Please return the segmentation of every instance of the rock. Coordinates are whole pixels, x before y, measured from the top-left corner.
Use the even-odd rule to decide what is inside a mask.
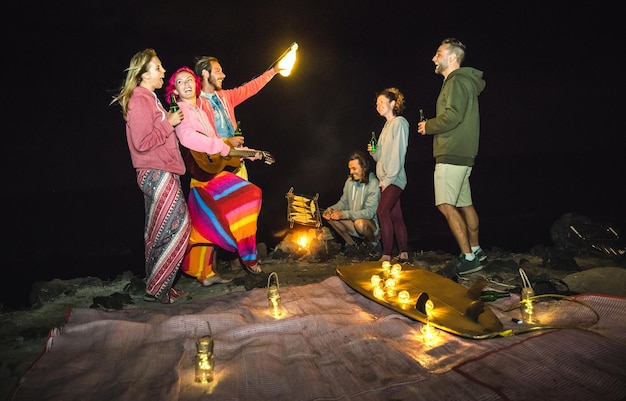
[[[124,306],[134,304],[132,297],[128,294],[118,293],[120,292],[116,292],[108,296],[99,296],[93,298],[93,304],[89,307],[94,309],[115,310],[119,310],[124,309]]]
[[[579,293],[601,293],[607,295],[622,296],[626,296],[626,269],[619,267],[599,267],[590,269],[580,272],[569,274],[562,279],[568,286],[570,290]]]

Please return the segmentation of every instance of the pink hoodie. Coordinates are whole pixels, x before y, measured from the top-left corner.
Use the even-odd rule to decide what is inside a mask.
[[[185,174],[185,165],[179,149],[178,141],[174,128],[166,119],[166,111],[160,103],[155,93],[138,85],[134,90],[129,101],[126,126],[126,134],[133,167],[137,169],[157,169],[181,175]]]

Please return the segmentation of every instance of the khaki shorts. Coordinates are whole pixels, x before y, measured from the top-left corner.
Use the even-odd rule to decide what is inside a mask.
[[[472,171],[472,167],[438,163],[435,165],[434,180],[435,206],[442,204],[449,204],[457,207],[472,206],[472,199],[469,178]]]

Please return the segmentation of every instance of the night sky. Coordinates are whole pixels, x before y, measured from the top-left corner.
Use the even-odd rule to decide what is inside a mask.
[[[290,77],[276,76],[262,91],[236,108],[237,119],[241,120],[247,146],[271,152],[277,162],[270,166],[257,162],[248,165],[251,179],[265,190],[259,236],[267,242],[275,230],[285,225],[286,193],[290,187],[303,194],[320,194],[320,207],[337,201],[347,173],[347,155],[355,149],[365,149],[372,130],[379,134],[384,121],[375,111],[375,92],[391,85],[401,89],[406,97],[411,134],[407,164],[409,182],[404,202],[405,214],[410,210],[410,236],[423,238],[426,222],[443,223],[432,203],[432,139],[416,134],[416,124],[420,107],[431,117],[443,77],[434,74],[433,55],[442,38],[456,37],[468,46],[465,64],[484,71],[487,85],[481,97],[481,143],[474,175],[477,207],[485,223],[481,228],[488,245],[497,245],[502,232],[514,236],[517,229],[502,216],[516,215],[516,222],[543,211],[548,219],[570,210],[624,222],[623,199],[618,188],[624,177],[625,133],[618,126],[624,100],[619,94],[623,42],[617,13],[596,3],[550,5],[545,2],[504,2],[479,7],[476,2],[418,1],[371,2],[355,1],[61,1],[51,2],[24,0],[5,6],[3,30],[4,76],[10,87],[4,98],[5,197],[9,199],[8,228],[11,269],[20,260],[22,270],[29,267],[22,259],[49,248],[78,249],[77,239],[92,239],[94,255],[102,242],[120,247],[109,237],[130,236],[141,241],[143,207],[127,147],[120,106],[108,104],[120,87],[132,54],[149,46],[155,49],[167,70],[166,79],[181,65],[192,65],[195,55],[217,56],[226,74],[224,88],[236,87],[264,72],[295,40],[299,45],[298,60]]]

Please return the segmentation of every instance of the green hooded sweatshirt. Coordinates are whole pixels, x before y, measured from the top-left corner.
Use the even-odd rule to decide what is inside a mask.
[[[441,163],[468,166],[473,166],[479,145],[480,119],[478,97],[487,84],[483,78],[483,72],[471,67],[461,67],[448,75],[444,82],[436,104],[436,117],[426,122],[426,134],[434,135],[433,144],[433,155],[437,163]]]

